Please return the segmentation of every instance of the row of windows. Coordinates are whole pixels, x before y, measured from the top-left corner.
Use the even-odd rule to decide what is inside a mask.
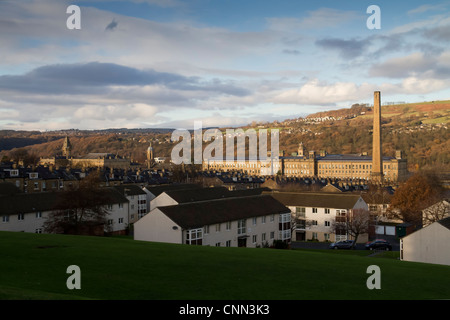
[[[259,241],[263,242],[267,241],[267,235],[266,233],[262,233],[260,236],[261,240],[260,241],[258,235],[252,235],[252,244],[256,245],[258,242]],[[269,233],[269,239],[272,240],[275,238],[275,232],[273,231]],[[231,240],[227,240],[225,243],[226,248],[227,247],[231,247]],[[218,242],[214,244],[216,245],[214,246],[218,247],[222,246],[222,242]]]
[[[118,218],[118,224],[123,224],[124,222],[124,218]],[[108,219],[107,223],[109,224],[107,225],[111,225],[115,222],[114,221],[113,219]]]
[[[238,234],[241,234],[246,233],[247,221],[247,219],[242,219],[237,221],[237,230]],[[233,222],[229,221],[225,223],[225,225],[226,231],[230,231],[232,227],[232,223]],[[208,225],[203,228],[204,235],[205,234],[209,234],[211,230],[210,226]],[[221,230],[221,224],[219,223],[220,224],[215,224],[214,227],[215,232],[220,232]],[[253,217],[251,220],[253,226],[257,225],[258,222],[258,217]],[[267,216],[261,216],[259,221],[263,224],[265,224],[267,220]],[[269,222],[274,222],[275,218],[275,214],[273,214],[269,216]],[[281,221],[282,217],[280,217],[280,223]]]
[[[2,222],[5,223],[9,222],[10,221],[10,217],[9,215],[6,215],[2,216]],[[17,216],[17,220],[19,221],[23,221],[25,218],[25,214],[21,213],[20,212]],[[36,212],[35,214],[35,218],[39,219],[42,218],[42,212]]]
[[[318,167],[320,169],[365,169],[372,169],[372,164],[344,164],[319,164]],[[388,165],[389,170],[390,169],[390,165]],[[385,167],[386,169],[386,165],[384,165]]]
[[[314,226],[318,226],[318,221],[316,220],[311,220],[311,224]],[[331,225],[330,221],[324,221],[324,226],[326,227],[330,227]]]
[[[306,208],[304,207],[296,207],[295,211],[296,213],[297,214],[301,216],[305,216],[306,212]],[[337,209],[336,211],[336,215],[340,215],[344,214],[345,216],[346,210],[344,209]],[[325,214],[329,214],[331,213],[331,209],[329,208],[324,208],[324,212]],[[318,213],[318,209],[317,207],[313,207],[312,209],[312,213]]]

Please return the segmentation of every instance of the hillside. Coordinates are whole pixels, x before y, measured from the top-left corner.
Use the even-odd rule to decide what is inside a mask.
[[[367,257],[367,251],[288,250],[190,246],[136,241],[124,238],[96,237],[0,232],[0,251],[2,255],[2,272],[0,276],[0,299],[92,299],[115,300],[305,300],[318,299],[322,300],[371,299],[448,299],[450,295],[449,266],[404,262],[388,256]],[[366,272],[368,265],[378,265],[382,271],[381,290],[367,290],[366,281],[369,276]],[[81,290],[68,290],[66,286],[67,275],[66,270],[69,265],[78,265],[81,270]]]
[[[450,133],[448,128],[450,119],[450,101],[436,101],[382,106],[382,131],[383,153],[388,156],[394,156],[395,150],[401,149],[408,161],[410,171],[422,168],[450,172]],[[174,144],[170,140],[172,129],[111,129],[89,131],[67,130],[48,132],[0,131],[0,159],[14,158],[14,153],[19,148],[23,148],[36,157],[49,157],[59,153],[64,138],[67,134],[73,143],[73,156],[83,156],[90,152],[108,152],[128,157],[143,164],[146,156],[146,150],[151,142],[157,156],[169,157]],[[329,153],[358,153],[367,152],[370,156],[372,141],[371,135],[373,112],[370,106],[356,104],[348,108],[311,114],[307,117],[269,123],[254,123],[242,129],[280,128],[280,149],[289,154],[297,152],[298,144],[302,141],[308,150],[325,150]]]

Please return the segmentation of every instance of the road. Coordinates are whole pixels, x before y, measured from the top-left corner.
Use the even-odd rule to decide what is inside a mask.
[[[306,241],[302,242],[304,241],[299,242],[295,241],[291,243],[291,248],[295,248],[314,249],[329,249],[329,247],[330,243],[320,242]],[[397,242],[391,242],[392,248],[393,246],[393,251],[399,251],[399,243]],[[356,245],[356,249],[359,250],[365,250],[365,243],[357,243]]]

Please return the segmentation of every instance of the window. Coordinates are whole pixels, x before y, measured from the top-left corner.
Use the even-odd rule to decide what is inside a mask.
[[[329,208],[325,208],[325,214],[330,214],[330,209]]]
[[[18,220],[20,221],[24,220],[24,215],[25,214],[21,213],[19,214],[18,215]]]
[[[42,212],[38,211],[37,213],[36,211],[36,217],[37,219],[42,218]]]
[[[231,247],[231,240],[227,240],[226,243],[226,247]]]
[[[262,233],[261,237],[262,239],[262,241],[266,241],[266,233]]]
[[[195,229],[187,230],[186,235],[186,244],[195,245],[201,245],[202,243],[202,228],[197,228],[199,229]]]
[[[270,222],[273,222],[274,220],[274,215],[273,213],[270,217]]]
[[[119,208],[123,208],[123,203],[119,203]]]
[[[226,230],[231,230],[231,221],[227,221],[229,222],[226,222]]]
[[[318,209],[316,208],[312,208],[312,212],[315,213],[319,212],[318,211]]]
[[[257,224],[257,219],[258,218],[254,217],[252,219],[252,224],[255,225]]]
[[[271,240],[274,239],[275,232],[273,231],[271,232],[270,233],[270,238]]]
[[[266,216],[262,216],[261,219],[261,221],[263,224],[266,223]]]
[[[254,245],[257,241],[257,235],[253,235],[252,238],[252,243],[254,243]]]
[[[113,220],[112,219],[108,219],[108,223],[107,221],[108,225],[112,225],[113,224]]]
[[[204,229],[204,234],[209,234],[209,226],[205,226]]]
[[[220,247],[221,245],[221,243],[219,242],[215,244],[216,247]]]
[[[220,223],[218,224],[216,224],[215,229],[216,232],[220,232],[221,227]]]
[[[118,222],[119,224],[123,224],[123,218],[118,218]]]
[[[317,220],[312,220],[311,223],[312,221],[312,225],[317,225],[318,224]]]
[[[246,220],[244,219],[240,220],[238,220],[238,234],[242,234],[246,233]]]
[[[330,221],[325,221],[325,226],[329,227],[330,225]]]
[[[35,228],[35,233],[37,233],[41,234],[42,232],[42,228],[37,228],[36,230]]]
[[[2,217],[2,222],[6,223],[9,222],[9,217],[10,216],[6,215]]]

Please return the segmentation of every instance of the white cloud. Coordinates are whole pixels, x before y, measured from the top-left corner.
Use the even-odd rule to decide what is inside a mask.
[[[353,20],[358,19],[359,15],[353,11],[347,11],[328,8],[320,8],[313,11],[308,11],[307,16],[302,18],[284,17],[277,17],[267,18],[268,28],[272,30],[287,31],[291,31],[307,29],[317,29],[333,27],[350,22]]]
[[[317,79],[313,79],[304,84],[298,89],[287,90],[276,95],[271,102],[278,103],[306,105],[334,105],[335,103],[347,101],[357,101],[363,97],[367,97],[367,95],[371,90],[369,85],[365,84],[358,86],[354,83],[350,82],[339,82],[331,84],[321,82]]]

